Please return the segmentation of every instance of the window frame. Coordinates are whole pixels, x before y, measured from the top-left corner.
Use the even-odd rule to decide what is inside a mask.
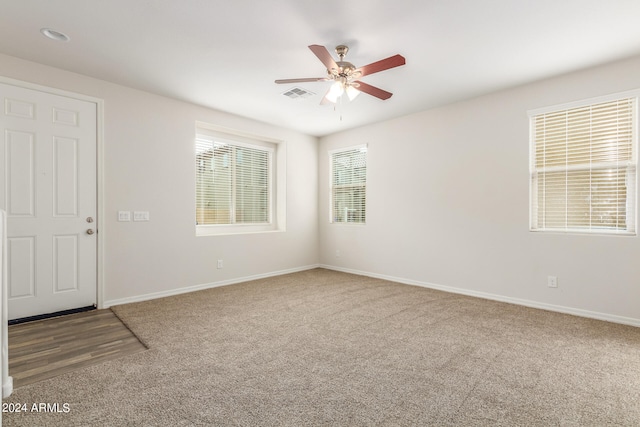
[[[207,123],[197,121],[194,139],[194,210],[194,220],[196,228],[196,236],[210,236],[234,234],[277,232],[286,230],[286,145],[284,141],[239,131]],[[268,163],[268,192],[269,196],[268,205],[268,223],[246,223],[198,224],[196,212],[198,204],[198,186],[197,143],[198,139],[208,140],[241,148],[251,148],[267,152],[269,157]]]
[[[364,187],[364,221],[337,221],[334,214],[334,197],[335,193],[334,176],[334,155],[337,154],[356,150],[363,151],[368,154],[368,144],[360,144],[358,145],[352,146],[330,150],[328,151],[329,161],[329,222],[332,224],[358,226],[362,226],[366,225],[366,220],[367,216],[366,212],[367,200],[367,192],[368,170],[367,164],[368,162],[368,156],[365,157],[365,178],[363,187]]]
[[[637,236],[638,202],[637,184],[638,180],[637,166],[638,162],[638,131],[639,127],[638,106],[640,95],[640,89],[628,91],[557,105],[527,111],[529,122],[529,231],[536,233],[551,233],[574,234]],[[625,195],[627,203],[625,223],[626,229],[606,227],[600,227],[592,225],[586,226],[567,224],[563,227],[545,227],[537,223],[539,206],[537,176],[539,172],[536,166],[536,134],[535,123],[536,117],[546,114],[556,113],[618,101],[630,99],[632,103],[631,120],[631,153],[630,160],[626,161],[626,166],[617,166],[618,170],[626,170],[626,176],[633,179],[627,178]],[[557,167],[558,171],[568,172],[588,169],[585,167],[575,167],[567,165],[563,167]],[[547,173],[551,172],[557,168],[548,167]],[[597,170],[597,163],[595,168],[590,166],[588,170]],[[629,202],[632,206],[629,211]]]

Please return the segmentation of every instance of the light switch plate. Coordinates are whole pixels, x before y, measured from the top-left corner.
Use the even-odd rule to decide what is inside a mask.
[[[147,211],[134,211],[133,216],[133,220],[136,221],[149,221],[149,212]]]
[[[131,221],[131,212],[129,211],[118,211],[118,221]]]

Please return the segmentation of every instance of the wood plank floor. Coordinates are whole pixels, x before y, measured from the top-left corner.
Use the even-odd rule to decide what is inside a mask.
[[[9,375],[13,377],[15,388],[53,377],[70,371],[146,350],[146,348],[128,328],[108,309],[85,312],[9,326],[8,331],[9,357]]]

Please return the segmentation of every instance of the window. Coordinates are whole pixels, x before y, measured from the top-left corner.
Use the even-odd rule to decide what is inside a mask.
[[[531,204],[530,227],[532,231],[555,231],[635,234],[636,213],[637,113],[637,95],[626,94],[602,99],[586,104],[574,104],[567,108],[530,112],[531,126]]]
[[[223,234],[244,232],[267,231],[277,229],[275,212],[277,204],[274,194],[276,176],[275,172],[276,144],[269,142],[217,131],[211,127],[197,127],[195,147],[196,153],[196,223],[198,234]]]
[[[344,223],[365,223],[366,213],[366,167],[367,149],[365,145],[342,150],[330,151],[331,183],[330,187],[331,199],[331,222]]]

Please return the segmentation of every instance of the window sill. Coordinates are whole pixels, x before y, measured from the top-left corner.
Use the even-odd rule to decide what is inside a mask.
[[[196,237],[209,236],[233,235],[250,234],[269,233],[282,232],[286,230],[280,229],[271,224],[267,225],[196,225]]]
[[[549,234],[572,235],[607,236],[635,236],[638,234],[634,231],[621,231],[611,230],[595,229],[591,230],[583,229],[530,229],[529,231],[533,233],[540,234]]]

